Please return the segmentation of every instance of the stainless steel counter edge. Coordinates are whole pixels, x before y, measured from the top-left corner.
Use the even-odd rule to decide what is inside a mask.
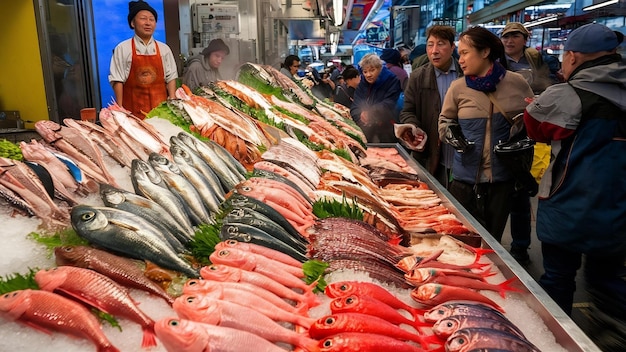
[[[542,319],[546,325],[554,335],[557,343],[569,351],[594,352],[602,352],[578,326],[549,296],[529,274],[517,262],[502,245],[491,236],[487,231],[440,183],[412,158],[406,150],[400,144],[386,143],[368,144],[368,147],[395,148],[410,167],[417,171],[419,178],[424,182],[442,199],[442,203],[468,227],[482,237],[483,247],[493,249],[495,253],[487,255],[507,279],[516,276],[530,294],[520,293],[521,297]]]

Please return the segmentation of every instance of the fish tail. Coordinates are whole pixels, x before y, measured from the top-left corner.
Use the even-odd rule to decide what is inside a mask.
[[[431,334],[429,335],[418,335],[419,337],[417,342],[419,342],[422,347],[427,351],[435,351],[438,349],[430,349],[430,345],[439,345],[443,347],[445,341],[442,341],[437,335]]]
[[[517,280],[517,277],[513,277],[497,285],[499,289],[499,293],[501,297],[505,298],[506,291],[510,291],[521,292],[522,290],[516,287],[511,286],[512,283]]]
[[[298,302],[295,307],[295,313],[304,316],[308,316],[308,311],[310,308],[308,302]]]
[[[108,344],[110,345],[100,346],[97,347],[97,352],[120,352],[120,350],[116,347],[112,345]]]
[[[151,325],[143,328],[143,335],[141,347],[144,348],[149,348],[157,346],[156,337],[154,330],[154,326],[153,324]]]

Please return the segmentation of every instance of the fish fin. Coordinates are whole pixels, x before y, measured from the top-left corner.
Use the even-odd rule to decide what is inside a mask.
[[[504,298],[507,291],[523,292],[522,291],[522,290],[516,287],[511,286],[512,283],[518,280],[519,279],[515,276],[497,285],[499,289],[500,296]]]
[[[130,226],[129,224],[123,222],[119,222],[117,221],[113,218],[109,218],[107,219],[109,223],[117,226],[118,227],[130,230],[135,232],[139,230],[141,230],[140,229],[134,226]]]
[[[152,326],[146,327],[143,330],[143,335],[141,347],[144,348],[149,348],[157,346],[156,337],[154,330],[154,325],[150,325]]]
[[[419,339],[420,341],[421,346],[427,351],[431,352],[436,351],[445,351],[445,341],[442,341],[437,335],[431,334],[430,335],[422,334]],[[433,349],[428,348],[432,345],[437,345],[440,347]]]
[[[103,312],[108,314],[112,314],[107,310],[101,307],[101,306],[98,302],[90,300],[81,295],[72,292],[61,288],[57,288],[53,291],[57,292],[57,291],[63,294],[64,295],[71,297],[73,299],[79,301],[77,302],[82,302]]]
[[[32,328],[49,335],[52,335],[53,331],[52,331],[34,323],[33,323],[25,321],[22,323]]]

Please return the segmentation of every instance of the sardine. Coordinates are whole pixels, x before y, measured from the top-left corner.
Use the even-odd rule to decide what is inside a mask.
[[[213,214],[219,212],[220,203],[225,198],[221,194],[221,200],[212,185],[203,175],[200,171],[194,167],[189,154],[176,144],[170,146],[170,150],[174,161],[182,174],[195,188],[199,195],[200,195],[205,206]],[[220,188],[218,192],[221,192],[221,186]]]
[[[190,227],[185,227],[185,224],[178,222],[171,216],[169,211],[165,210],[162,206],[148,198],[105,184],[100,184],[100,194],[103,201],[106,206],[115,208],[137,214],[143,217],[152,223],[161,225],[173,234],[181,243],[186,244],[192,239],[195,231]]]
[[[133,159],[131,169],[131,180],[135,191],[138,195],[142,195],[157,203],[167,210],[170,214],[178,223],[183,224],[185,228],[193,228],[185,203],[176,195],[169,190],[164,183],[160,174],[148,163],[138,159]]]
[[[231,190],[243,179],[237,174],[233,173],[231,169],[223,159],[212,149],[206,144],[187,132],[180,132],[177,137],[191,148],[196,151],[218,176],[226,192]]]
[[[179,154],[185,161],[201,173],[210,186],[216,196],[221,203],[225,198],[225,191],[219,177],[209,164],[206,163],[194,148],[190,147],[176,136],[172,136],[170,139],[171,148],[175,148],[176,154]],[[173,155],[174,151],[172,151]]]
[[[97,209],[93,207],[85,205],[78,205],[72,209],[71,216],[73,227],[79,235],[95,245],[138,259],[147,260],[152,262],[162,267],[180,272],[189,277],[198,278],[198,273],[189,263],[178,257],[168,244],[157,237],[146,238],[139,235],[136,231],[111,224],[103,213]]]
[[[149,161],[152,167],[160,173],[167,186],[172,192],[176,194],[185,202],[191,218],[196,225],[207,223],[215,223],[214,219],[209,213],[205,206],[202,198],[192,183],[188,179],[184,177],[175,163],[170,162],[170,160],[158,153],[150,153],[149,157]]]

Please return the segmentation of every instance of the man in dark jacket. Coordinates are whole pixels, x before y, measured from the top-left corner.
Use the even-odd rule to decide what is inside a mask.
[[[596,317],[602,317],[604,327],[614,330],[613,340],[622,342],[608,347],[604,350],[624,350],[626,344],[626,268],[626,102],[623,97],[626,93],[626,64],[615,50],[624,38],[603,25],[593,23],[580,27],[569,34],[564,47],[563,72],[566,83],[551,86],[527,107],[524,118],[529,136],[538,141],[550,143],[555,157],[541,180],[536,231],[542,246],[544,273],[538,282],[566,313],[571,314],[573,297],[576,286],[575,276],[585,254],[584,274]]]
[[[449,144],[440,143],[438,135],[438,120],[444,96],[452,81],[464,74],[452,54],[454,49],[455,30],[449,26],[434,25],[427,30],[427,42],[426,49],[429,61],[426,65],[421,66],[412,72],[405,92],[404,105],[399,117],[401,123],[414,125],[427,134],[426,144],[422,150],[413,150],[412,155],[418,162],[426,168],[428,172],[435,176],[439,182],[447,188],[450,177],[450,172],[454,150]]]
[[[400,82],[394,74],[382,64],[384,63],[377,55],[372,53],[364,56],[359,63],[362,73],[362,78],[356,90],[353,103],[351,109],[351,115],[353,119],[363,131],[369,143],[393,143],[397,142],[394,132],[393,124],[397,121],[398,116],[396,105],[401,92]]]

